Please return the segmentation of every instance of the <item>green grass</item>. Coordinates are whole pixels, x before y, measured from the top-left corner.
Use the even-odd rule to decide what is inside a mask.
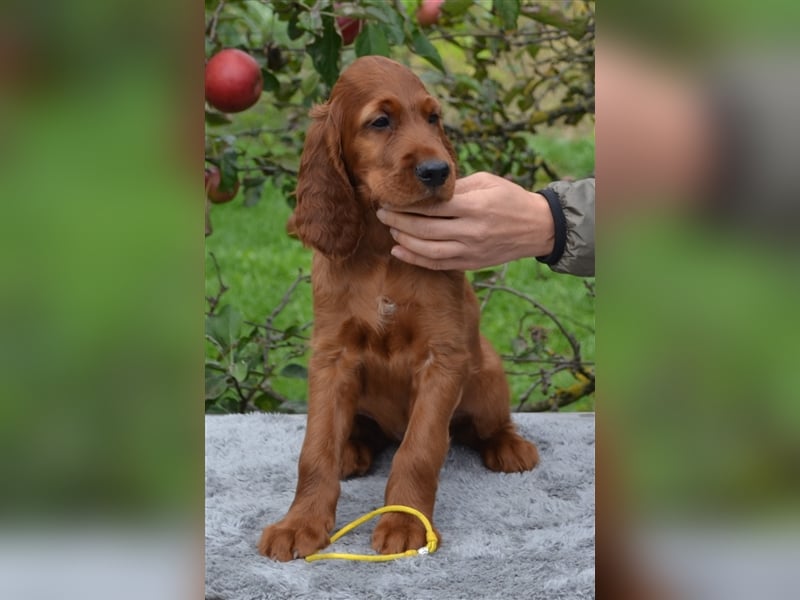
[[[251,208],[243,205],[241,194],[231,203],[212,206],[211,219],[214,231],[206,240],[206,296],[215,296],[219,289],[211,253],[215,256],[228,291],[222,296],[221,304],[230,304],[243,314],[246,321],[262,322],[280,302],[300,270],[310,273],[311,252],[285,233],[285,223],[291,211],[284,197],[273,188],[266,186],[261,201]],[[521,260],[508,265],[505,285],[524,293],[554,312],[579,339],[584,359],[594,361],[594,299],[589,295],[584,280],[573,276],[552,273],[548,268],[532,260]],[[566,353],[569,347],[552,322],[523,300],[501,292],[495,292],[484,313],[481,329],[502,355],[511,353],[513,339],[517,336],[520,320],[525,314],[525,326],[545,327],[552,351]],[[546,134],[535,137],[534,146],[559,173],[582,177],[594,170],[594,139],[589,136],[566,140],[555,135]],[[275,322],[278,327],[309,323],[312,318],[310,285],[303,284]],[[305,400],[305,381],[278,377],[273,382],[275,389],[293,400]],[[512,400],[529,387],[532,378],[511,376]],[[593,410],[595,400],[591,397],[571,406],[566,410]],[[571,383],[568,375],[554,379],[556,385]],[[534,402],[542,398],[538,393],[530,398]]]
[[[590,176],[594,171],[594,161],[595,143],[593,134],[581,134],[573,139],[566,138],[557,132],[550,131],[532,135],[530,142],[531,146],[541,155],[560,177],[572,177],[578,179]]]

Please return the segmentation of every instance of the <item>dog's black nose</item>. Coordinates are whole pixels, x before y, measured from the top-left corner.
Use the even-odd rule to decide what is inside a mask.
[[[448,178],[450,171],[449,165],[444,161],[436,159],[424,161],[418,164],[415,169],[416,177],[425,185],[429,187],[437,187],[442,185]]]

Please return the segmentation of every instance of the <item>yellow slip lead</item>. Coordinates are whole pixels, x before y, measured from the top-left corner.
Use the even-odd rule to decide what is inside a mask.
[[[400,553],[384,555],[369,555],[338,553],[327,553],[323,554],[317,553],[305,557],[306,562],[312,562],[327,559],[337,559],[372,562],[381,562],[394,560],[398,558],[428,554],[436,551],[438,544],[438,539],[430,522],[424,514],[413,508],[401,505],[389,505],[377,509],[359,518],[342,528],[331,537],[330,543],[332,544],[349,532],[376,516],[389,512],[403,512],[417,517],[425,525],[427,545],[419,549],[413,549]]]

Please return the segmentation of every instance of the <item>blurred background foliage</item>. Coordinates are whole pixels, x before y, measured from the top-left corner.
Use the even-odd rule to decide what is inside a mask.
[[[364,0],[356,2],[269,0],[271,1],[205,1],[205,51],[207,59],[224,48],[239,48],[254,57],[261,67],[264,92],[254,107],[234,115],[222,113],[206,104],[205,164],[220,169],[222,189],[241,184],[233,203],[207,205],[206,242],[206,412],[304,411],[307,343],[312,323],[309,285],[310,252],[285,234],[310,107],[326,99],[341,70],[358,56],[380,53],[410,66],[442,102],[446,129],[458,152],[461,175],[484,170],[503,175],[531,190],[557,179],[587,177],[594,172],[594,3],[581,0],[538,2],[511,0],[445,0],[437,22],[424,26],[418,21],[418,0]],[[594,280],[558,275],[530,260],[471,275],[483,304],[482,328],[504,357],[512,386],[512,404],[523,410],[557,410],[562,408],[594,410]],[[342,35],[355,21],[358,35]]]

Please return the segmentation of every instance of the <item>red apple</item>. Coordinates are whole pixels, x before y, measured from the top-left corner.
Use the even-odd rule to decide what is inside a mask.
[[[240,50],[229,48],[221,51],[213,56],[206,65],[205,72],[205,99],[213,106],[222,112],[240,112],[254,105],[259,98],[263,88],[263,79],[259,64],[252,56]]]
[[[221,177],[219,169],[213,165],[205,168],[205,185],[206,195],[213,203],[223,203],[231,201],[236,195],[239,188],[239,183],[237,179],[232,189],[224,191],[219,189]]]
[[[444,2],[444,0],[422,0],[419,8],[417,12],[417,19],[419,24],[423,26],[429,26],[435,24],[439,19],[441,15],[441,6]]]
[[[337,17],[336,21],[343,41],[343,45],[348,45],[352,43],[360,32],[363,26],[363,21],[360,19],[355,19],[348,17]]]

